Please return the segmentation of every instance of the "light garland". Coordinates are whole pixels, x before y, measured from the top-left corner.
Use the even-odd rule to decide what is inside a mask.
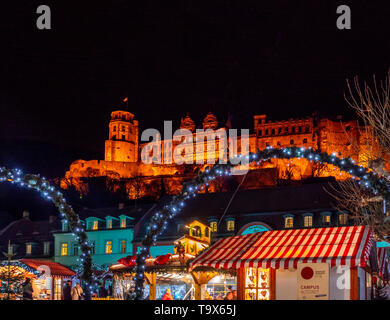
[[[136,299],[141,300],[143,296],[145,264],[145,260],[149,255],[149,251],[150,247],[156,244],[157,237],[163,233],[168,225],[168,221],[175,217],[185,205],[185,200],[196,196],[199,190],[210,181],[218,177],[232,174],[230,170],[238,165],[229,162],[226,164],[216,164],[209,169],[199,173],[197,178],[184,184],[179,194],[174,196],[171,201],[158,212],[155,212],[146,230],[146,235],[142,242],[137,254],[136,265],[136,274],[134,278],[135,284]],[[379,177],[376,173],[368,171],[368,169],[355,164],[354,160],[350,158],[338,158],[335,153],[330,155],[326,153],[313,150],[312,148],[296,147],[291,147],[280,149],[276,149],[268,146],[265,150],[258,150],[257,153],[250,153],[244,157],[251,163],[256,161],[259,165],[261,161],[267,161],[273,158],[278,159],[283,159],[304,158],[311,162],[330,164],[349,174],[355,178],[359,178],[358,184],[376,194],[381,194],[386,201],[390,201],[390,176],[386,177]],[[240,155],[239,160],[244,156]]]
[[[41,196],[45,199],[51,201],[58,209],[61,217],[69,226],[72,233],[78,242],[81,250],[80,260],[82,267],[81,278],[84,282],[83,284],[85,289],[90,292],[93,288],[92,275],[92,266],[91,251],[83,225],[78,216],[70,205],[66,201],[62,193],[53,186],[42,176],[33,174],[23,174],[21,170],[17,169],[12,169],[10,170],[0,166],[0,182],[10,182],[11,184],[15,184],[21,187],[35,190],[41,193]]]

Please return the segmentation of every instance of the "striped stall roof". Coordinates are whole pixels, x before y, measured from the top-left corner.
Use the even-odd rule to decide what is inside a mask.
[[[237,261],[243,253],[248,250],[259,237],[262,233],[254,233],[246,235],[239,236],[229,237],[221,239],[194,260],[191,264],[193,268],[199,265],[217,268],[223,268],[228,269],[234,267],[236,259]]]
[[[221,268],[258,267],[280,269],[297,268],[298,263],[318,262],[316,263],[327,262],[332,266],[341,265],[366,267],[373,241],[372,233],[369,228],[362,226],[354,226],[352,227],[317,228],[307,229],[295,229],[270,231],[242,236],[223,239],[218,242],[192,262],[191,267],[200,265]]]
[[[76,273],[59,263],[51,261],[38,260],[28,259],[21,259],[20,262],[28,266],[29,267],[39,271],[46,270],[51,273],[49,274],[55,276],[67,277],[71,277],[75,275]]]

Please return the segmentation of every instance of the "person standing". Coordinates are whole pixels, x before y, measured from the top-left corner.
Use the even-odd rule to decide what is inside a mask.
[[[101,298],[107,298],[107,291],[105,287],[104,287],[102,283],[101,283],[98,290],[98,297]]]
[[[73,300],[82,300],[83,296],[83,290],[80,285],[81,284],[77,283],[76,284],[71,290],[72,301]]]
[[[173,300],[173,298],[171,294],[170,289],[167,289],[166,292],[163,297],[162,300]]]
[[[30,279],[28,278],[26,278],[26,279],[22,286],[23,290],[23,299],[26,300],[33,300],[33,290]]]
[[[65,300],[72,300],[71,291],[72,287],[71,286],[72,282],[71,280],[67,280],[63,288],[63,292],[62,299]]]

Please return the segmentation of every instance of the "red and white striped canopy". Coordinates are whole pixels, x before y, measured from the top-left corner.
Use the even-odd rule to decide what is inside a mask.
[[[386,264],[386,260],[388,249],[387,247],[379,247],[381,248],[377,248],[378,261],[379,273],[381,277],[385,276],[386,272],[385,273]]]
[[[217,268],[232,268],[236,269],[241,267],[286,268],[296,268],[298,263],[316,262],[321,263],[327,262],[332,266],[340,265],[357,266],[366,266],[373,241],[372,232],[366,227],[360,226],[352,227],[317,228],[307,229],[295,229],[270,231],[221,239],[193,261],[191,265],[193,268],[197,266],[207,266]]]

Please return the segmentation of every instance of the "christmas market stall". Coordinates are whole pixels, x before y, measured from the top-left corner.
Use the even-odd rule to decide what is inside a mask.
[[[200,299],[202,287],[205,298],[212,299],[225,296],[227,291],[235,289],[235,270],[229,270],[199,267],[189,271],[189,263],[199,254],[209,247],[210,241],[210,235],[208,226],[196,220],[184,226],[187,231],[185,235],[174,241],[174,253],[169,253],[157,256],[156,258],[150,257],[145,260],[145,283],[144,298],[152,300],[162,299],[169,290],[174,300],[196,299]],[[118,260],[117,264],[111,266],[109,270],[113,273],[114,283],[114,297],[125,299],[128,292],[133,284],[133,278],[135,274],[136,256],[129,256]],[[207,288],[201,286],[205,283],[209,283]]]
[[[13,298],[20,298],[20,294],[17,294],[20,290],[22,284],[27,278],[30,279],[32,287],[34,300],[62,300],[62,288],[65,282],[75,276],[75,272],[58,263],[52,261],[48,261],[28,259],[21,259],[2,262],[0,265],[0,270],[3,292],[2,298],[6,298],[4,292],[14,292]]]
[[[190,264],[190,268],[210,267],[217,269],[233,269],[237,271],[237,283],[238,299],[243,300],[348,300],[367,300],[372,298],[372,275],[377,272],[378,256],[372,231],[368,227],[362,226],[276,230],[231,237],[221,239],[193,260]]]

